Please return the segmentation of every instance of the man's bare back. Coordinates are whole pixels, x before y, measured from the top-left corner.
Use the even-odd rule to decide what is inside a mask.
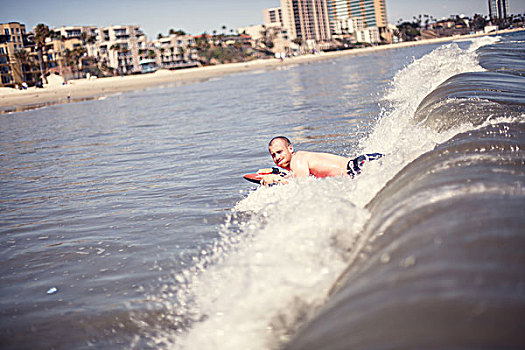
[[[310,175],[320,178],[345,175],[347,166],[350,159],[337,155],[326,153],[302,151],[297,151],[292,157],[290,168],[294,177],[306,177]]]

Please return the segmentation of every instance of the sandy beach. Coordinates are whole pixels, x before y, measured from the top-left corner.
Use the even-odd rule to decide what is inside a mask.
[[[274,59],[257,60],[248,62],[227,64],[171,71],[167,70],[160,70],[154,73],[130,76],[71,80],[65,86],[57,82],[51,83],[40,89],[32,88],[25,90],[17,90],[9,88],[0,88],[0,113],[6,113],[28,109],[51,104],[66,103],[101,97],[123,92],[143,89],[154,86],[180,82],[187,82],[203,80],[223,75],[273,67],[279,67],[335,58],[343,56],[360,54],[406,47],[459,40],[488,35],[490,34],[474,34],[409,42],[356,49],[307,55],[290,58],[284,60]],[[490,33],[491,36],[524,29],[517,29]]]

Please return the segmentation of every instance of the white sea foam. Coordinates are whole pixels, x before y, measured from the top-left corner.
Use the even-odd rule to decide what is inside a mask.
[[[415,124],[412,119],[419,104],[429,93],[449,78],[460,73],[481,71],[485,70],[477,62],[475,50],[482,46],[494,43],[497,39],[491,37],[487,38],[483,37],[474,40],[466,50],[461,49],[457,44],[453,43],[441,46],[427,55],[413,62],[397,73],[385,98],[389,106],[385,107],[373,131],[369,137],[362,139],[359,146],[363,152],[371,152],[375,150],[380,150],[387,155],[388,162],[374,173],[374,177],[368,177],[358,183],[366,188],[379,183],[383,185],[409,163],[422,154],[432,149],[438,144],[447,140],[458,133],[470,129],[471,125],[463,125],[441,133]],[[361,196],[363,206],[376,194],[368,192],[369,196]]]
[[[442,46],[398,72],[385,98],[388,103],[371,134],[361,140],[359,147],[362,152],[381,152],[387,154],[384,159],[368,164],[362,175],[353,180],[342,178],[318,180],[310,179],[272,188],[260,188],[249,193],[235,208],[230,221],[221,231],[222,239],[191,268],[174,278],[185,287],[175,292],[178,302],[172,311],[175,316],[193,320],[189,330],[183,335],[156,335],[158,343],[174,343],[175,348],[188,349],[268,349],[278,347],[300,322],[308,318],[325,299],[329,288],[346,266],[354,244],[369,216],[365,206],[394,175],[415,158],[462,130],[451,130],[441,134],[412,124],[411,119],[418,105],[424,97],[450,76],[463,72],[482,70],[475,58],[474,48],[491,43],[493,39],[476,39],[468,50],[462,50],[455,43]]]
[[[263,188],[252,193],[236,207],[238,211],[257,208],[257,213],[247,222],[241,225],[243,238],[232,253],[219,263],[209,267],[192,284],[192,294],[199,308],[206,311],[207,321],[196,324],[182,344],[181,348],[216,349],[259,349],[272,348],[286,337],[287,332],[296,325],[297,320],[307,317],[310,311],[322,303],[328,289],[345,265],[347,249],[352,243],[347,232],[359,232],[359,225],[366,220],[366,214],[340,195],[341,187],[350,186],[349,182],[336,184],[326,181],[308,180],[281,187]]]

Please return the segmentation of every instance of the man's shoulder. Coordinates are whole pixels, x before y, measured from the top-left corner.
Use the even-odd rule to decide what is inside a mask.
[[[341,157],[328,153],[319,152],[305,151],[298,151],[295,156],[301,159],[323,159],[327,157]]]
[[[296,151],[295,154],[296,158],[297,157],[305,158],[310,157],[317,154],[317,152],[305,151]]]
[[[292,159],[292,160],[299,161],[304,162],[302,161],[307,161],[311,158],[313,153],[308,151],[299,151],[295,152],[294,156]]]

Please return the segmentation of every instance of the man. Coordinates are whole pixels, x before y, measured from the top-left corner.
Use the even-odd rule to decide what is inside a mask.
[[[291,172],[291,173],[284,177],[307,177],[311,175],[318,178],[330,177],[346,175],[353,177],[361,172],[361,166],[367,161],[381,158],[383,155],[379,153],[367,154],[351,159],[337,155],[326,153],[301,151],[295,152],[294,148],[289,139],[283,136],[273,137],[269,144],[269,151],[275,164],[279,167]],[[261,183],[264,185],[269,185],[275,183],[286,183],[282,176],[273,174],[263,176]]]

